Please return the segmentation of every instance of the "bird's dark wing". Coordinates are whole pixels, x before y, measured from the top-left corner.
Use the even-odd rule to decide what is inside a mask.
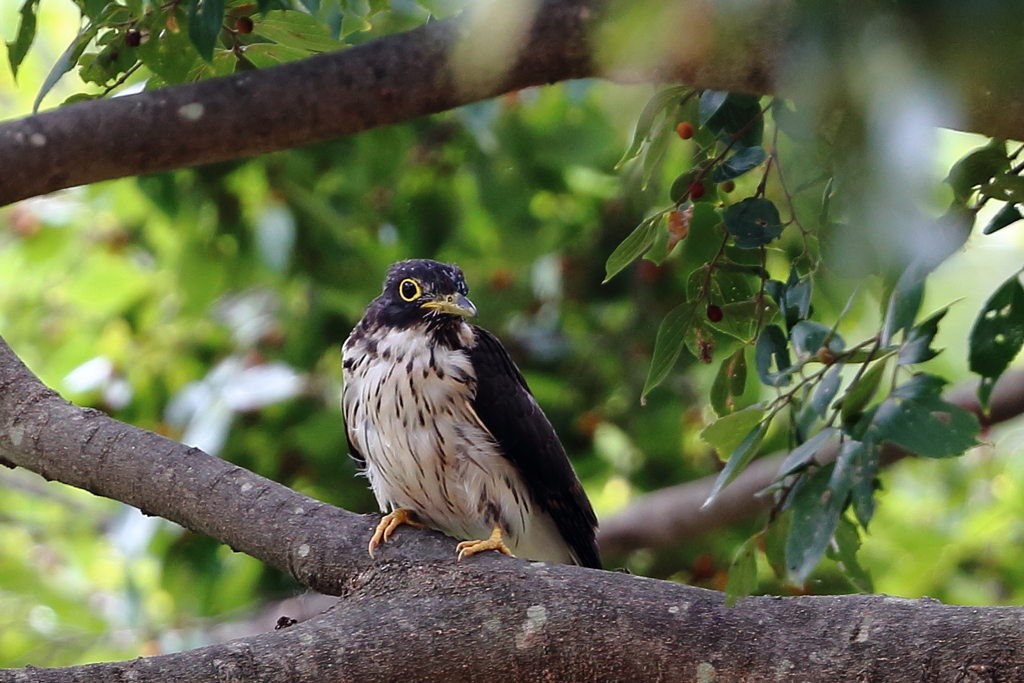
[[[501,448],[502,454],[517,468],[537,503],[550,514],[562,536],[582,566],[602,568],[595,537],[597,519],[578,479],[552,426],[530,392],[522,375],[498,340],[485,330],[474,326],[477,344],[469,352],[476,375],[477,389],[473,407]]]

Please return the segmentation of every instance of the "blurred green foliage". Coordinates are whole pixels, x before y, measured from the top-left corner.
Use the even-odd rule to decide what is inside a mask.
[[[857,291],[837,331],[850,345],[877,333],[898,275],[928,234],[910,228],[942,214],[951,200],[972,201],[1007,164],[936,190],[951,160],[977,143],[948,136],[908,148],[920,168],[908,173],[887,153],[872,176],[864,170],[871,151],[848,140],[888,132],[852,115],[843,144],[808,136],[796,112],[777,102],[755,132],[748,125],[769,102],[713,93],[692,97],[662,119],[641,114],[653,91],[586,81],[528,90],[426,119],[284,153],[77,189],[21,203],[0,214],[0,333],[45,382],[76,402],[195,445],[319,499],[359,512],[374,511],[373,497],[348,458],[339,409],[340,345],[379,289],[387,265],[402,258],[427,257],[457,262],[464,268],[483,325],[503,339],[554,424],[601,518],[646,491],[717,473],[723,464],[699,434],[717,417],[779,395],[760,384],[753,349],[742,350],[761,326],[748,302],[758,290],[758,277],[709,279],[716,253],[785,283],[795,264],[814,290],[797,308],[830,328]],[[294,581],[214,542],[117,504],[17,471],[0,473],[0,666],[55,665],[135,656],[205,643],[212,625],[242,618],[261,603],[302,592]],[[1024,585],[1018,549],[1022,471],[1002,448],[983,447],[958,461],[908,463],[882,476],[883,496],[860,556],[878,591],[979,603],[1019,601]],[[185,3],[157,6],[127,3],[100,21],[101,3],[83,3],[98,36],[83,46],[82,77],[89,97],[146,79],[147,87],[264,66],[396,31],[456,9],[455,3],[305,3],[261,15],[256,7],[229,1],[217,30],[193,32]],[[640,572],[720,589],[785,591],[767,565],[782,565],[786,534],[755,520],[676,547],[608,559]],[[942,323],[935,342],[951,349],[931,363],[934,371],[960,378],[966,373],[966,332],[985,299],[1020,265],[1020,241],[1008,230],[945,263],[931,278],[921,317],[964,295],[964,281],[978,284]],[[665,362],[657,383],[648,380],[662,320],[695,294],[711,297],[726,323],[704,306],[706,337],[676,339],[677,363]],[[764,251],[723,250],[718,215],[753,195],[778,204],[768,232],[740,236]],[[851,513],[838,526],[844,540],[800,591],[842,592],[866,587],[849,565]],[[0,90],[23,113],[47,78],[29,51],[20,65],[21,88]],[[791,426],[775,424],[759,435],[760,453],[793,447]],[[826,181],[835,170],[847,183],[821,224]],[[733,136],[746,140],[706,180],[706,164]],[[140,32],[137,62],[107,48]],[[616,250],[655,211],[665,212],[624,251]],[[695,135],[680,140],[674,117],[693,119]],[[687,236],[671,216],[691,199]],[[40,21],[36,45],[60,55]],[[719,363],[743,357],[750,371],[737,375]],[[822,330],[798,319],[804,345]],[[787,175],[767,172],[768,149]],[[661,100],[673,106],[686,94],[682,88]],[[299,37],[274,22],[307,26]],[[253,17],[251,33],[229,19]],[[744,434],[729,434],[723,440],[735,448]],[[627,148],[638,159],[618,167]]]

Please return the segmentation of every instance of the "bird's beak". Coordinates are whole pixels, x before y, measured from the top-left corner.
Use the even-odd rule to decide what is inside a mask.
[[[466,296],[459,294],[438,296],[440,297],[422,304],[421,307],[436,310],[448,314],[469,317],[474,317],[478,314],[476,307]]]

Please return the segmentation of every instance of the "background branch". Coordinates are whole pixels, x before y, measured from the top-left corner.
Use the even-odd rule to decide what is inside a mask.
[[[712,489],[717,475],[661,489],[638,498],[623,510],[601,521],[599,541],[603,555],[609,558],[620,557],[633,550],[671,546],[714,530],[747,521],[770,508],[772,501],[770,497],[757,497],[757,493],[774,482],[786,453],[780,453],[764,457],[754,462],[707,507],[702,507]],[[975,413],[986,428],[1006,421],[1024,414],[1024,369],[1006,373],[999,381],[993,393],[990,416],[982,415],[975,393],[977,382],[970,382],[949,392],[945,399]],[[885,466],[911,454],[887,442],[882,448],[881,461]],[[835,458],[837,452],[833,449],[820,455],[818,461],[829,462]]]

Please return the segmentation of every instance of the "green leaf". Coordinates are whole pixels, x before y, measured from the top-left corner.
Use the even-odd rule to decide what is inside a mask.
[[[1024,291],[1016,274],[1004,283],[989,299],[978,316],[971,331],[969,341],[969,366],[971,371],[981,375],[982,379],[978,389],[979,401],[983,410],[988,413],[991,394],[996,381],[1020,351],[1024,342]]]
[[[676,362],[684,344],[686,333],[693,320],[695,312],[695,306],[691,303],[684,303],[671,310],[662,322],[657,335],[650,369],[641,396],[645,396],[655,387],[662,382]]]
[[[1016,204],[1010,203],[1006,203],[1003,207],[991,220],[983,230],[983,234],[992,234],[1024,218]]]
[[[727,91],[720,91],[706,90],[701,93],[699,104],[699,121],[701,126],[705,126],[708,122],[718,111],[725,103],[729,95]]]
[[[623,164],[639,155],[644,142],[648,140],[654,125],[659,115],[664,114],[666,109],[677,104],[687,93],[691,89],[687,86],[671,86],[657,92],[645,106],[638,119],[631,143],[623,156],[616,165],[615,169],[621,168]]]
[[[256,67],[263,68],[302,59],[311,55],[310,51],[277,44],[265,43],[256,43],[246,47],[243,53]]]
[[[764,420],[765,413],[764,406],[756,405],[720,418],[706,427],[700,434],[700,438],[717,450],[723,460],[737,449],[749,432]]]
[[[843,422],[848,423],[856,419],[866,406],[868,406],[876,394],[886,367],[887,362],[883,360],[876,363],[862,375],[857,382],[849,387],[843,400],[840,414]]]
[[[754,146],[739,150],[715,169],[712,178],[715,183],[722,183],[741,176],[759,166],[766,160],[767,154],[762,146]]]
[[[9,60],[13,76],[17,78],[18,70],[34,40],[36,29],[36,14],[40,0],[25,0],[19,12],[21,16],[17,33],[14,41],[6,43]]]
[[[254,33],[280,45],[297,50],[319,53],[335,50],[345,47],[345,43],[332,38],[329,29],[307,13],[289,10],[278,10],[270,12],[255,25]]]
[[[40,105],[46,95],[67,71],[75,66],[87,46],[95,37],[98,29],[94,25],[90,24],[83,28],[54,64],[42,84],[33,105],[33,113],[37,113]]]
[[[906,334],[906,338],[902,344],[898,353],[897,365],[906,365],[924,362],[937,356],[939,352],[931,348],[931,344],[938,330],[938,324],[948,311],[948,306],[937,312],[924,321],[915,326]]]
[[[819,417],[824,418],[828,411],[831,403],[840,388],[842,381],[842,364],[837,364],[826,372],[819,385],[810,403],[810,407]]]
[[[644,252],[654,243],[657,229],[661,219],[666,214],[663,210],[643,220],[637,228],[626,238],[619,245],[609,257],[606,266],[606,276],[602,283],[606,283],[619,272]]]
[[[750,595],[757,587],[757,573],[756,552],[761,534],[756,534],[742,544],[735,555],[728,571],[728,578],[725,591],[726,595],[725,607],[732,607],[738,599]]]
[[[666,123],[660,126],[643,153],[641,190],[645,190],[664,156],[670,141],[675,135],[674,131],[666,118]]]
[[[718,476],[711,492],[703,505],[705,507],[711,504],[725,487],[735,479],[752,460],[757,453],[764,439],[771,421],[769,419],[758,424],[749,432],[728,459],[725,467]],[[740,413],[734,413],[732,417]]]
[[[776,577],[781,580],[785,580],[786,566],[785,549],[791,517],[790,511],[786,509],[779,514],[769,526],[764,535],[765,544],[764,546],[766,558]]]
[[[134,49],[127,47],[121,40],[116,43],[108,44],[100,53],[92,55],[85,55],[80,62],[79,77],[86,82],[91,82],[102,86],[114,80],[120,75],[126,72],[138,62]]]
[[[939,396],[946,381],[939,377],[923,373],[916,375],[892,392],[889,398],[879,406],[872,423],[872,430],[879,440],[887,440],[923,457],[942,458],[957,456],[976,444],[976,438],[980,430],[976,417],[968,411],[945,401]]]
[[[1005,150],[1005,143],[999,140],[993,140],[989,145],[970,153],[960,160],[952,167],[946,180],[951,186],[958,201],[964,203],[969,199],[973,189],[987,183],[995,176],[1009,169],[1009,162]]]
[[[915,262],[908,266],[897,282],[889,299],[880,337],[880,343],[884,346],[888,346],[895,334],[912,326],[922,303],[924,293],[925,281],[930,269],[921,262]]]
[[[856,555],[861,545],[860,537],[856,525],[844,516],[841,516],[834,534],[835,544],[827,550],[829,557],[838,563],[845,576],[858,591],[869,593],[873,592],[873,588],[871,578],[867,571],[857,561]]]
[[[845,343],[840,335],[833,333],[831,328],[820,323],[805,320],[801,320],[794,325],[790,333],[790,338],[795,351],[799,355],[814,356],[828,339],[828,348],[837,353],[841,352],[845,347]]]
[[[846,497],[831,490],[830,486],[834,465],[830,464],[817,470],[794,494],[792,505],[792,519],[786,549],[787,568],[796,583],[803,584],[817,565],[833,537]]]
[[[206,62],[212,62],[214,46],[223,26],[225,10],[225,0],[189,0],[189,38],[199,54]]]
[[[755,365],[761,382],[768,386],[787,386],[790,382],[789,372],[791,365],[786,336],[777,325],[767,325],[759,336],[755,348]],[[771,366],[773,358],[778,372],[771,372]]]
[[[851,500],[855,515],[862,526],[866,529],[874,513],[875,503],[874,499],[875,481],[879,464],[877,445],[871,441],[856,441],[851,439],[844,442],[837,461],[844,461],[844,468],[848,468],[850,473],[851,489]]]
[[[678,204],[689,191],[694,182],[701,173],[701,169],[697,168],[691,168],[681,174],[675,179],[670,187],[669,194],[670,201],[674,204]]]
[[[836,428],[826,427],[789,453],[783,462],[776,477],[778,479],[788,476],[807,466],[816,454],[820,452],[831,438],[837,433]]]
[[[733,412],[734,406],[732,398],[740,395],[744,392],[747,373],[747,369],[745,357],[745,347],[742,347],[722,362],[711,389],[710,400],[712,407],[717,415],[723,416]]]
[[[781,235],[783,228],[778,210],[769,199],[750,197],[728,207],[723,216],[724,227],[734,239],[737,247],[744,249],[752,249],[769,244]]]

